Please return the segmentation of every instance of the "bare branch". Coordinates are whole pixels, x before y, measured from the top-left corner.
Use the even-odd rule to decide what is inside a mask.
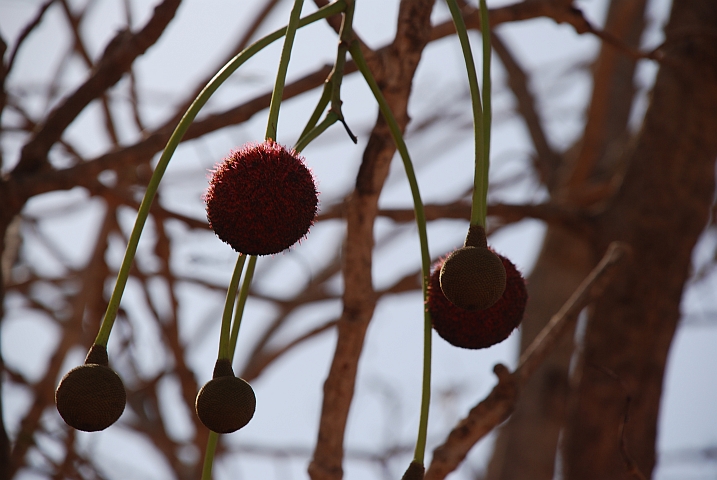
[[[516,98],[518,106],[518,111],[524,120],[537,153],[536,167],[539,173],[543,184],[551,190],[554,185],[557,171],[562,162],[561,156],[550,146],[541,121],[536,108],[536,101],[529,87],[527,75],[503,41],[501,35],[494,32],[492,36],[492,46],[506,69],[508,76],[508,83]]]
[[[155,8],[153,16],[141,31],[135,34],[125,31],[118,33],[109,44],[90,77],[49,114],[42,125],[33,135],[31,139],[23,148],[20,161],[13,171],[13,174],[22,174],[37,170],[47,162],[47,154],[52,146],[57,142],[67,127],[88,104],[102,94],[108,88],[118,82],[124,73],[128,71],[134,60],[156,42],[174,16],[181,0],[166,0]]]

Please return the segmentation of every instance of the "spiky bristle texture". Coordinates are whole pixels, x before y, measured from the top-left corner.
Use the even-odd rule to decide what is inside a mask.
[[[297,153],[282,146],[270,139],[258,144],[246,144],[240,149],[231,153],[213,172],[209,187],[205,196],[207,216],[211,227],[219,238],[238,252],[248,255],[268,255],[278,253],[288,248],[307,235],[317,213],[318,195],[313,176]]]
[[[434,267],[429,284],[427,305],[432,318],[433,327],[440,336],[453,345],[461,348],[474,349],[486,348],[505,340],[522,320],[528,297],[524,279],[513,263],[505,257],[498,255],[502,262],[506,273],[506,287],[500,299],[490,308],[483,310],[468,310],[460,308],[447,299],[440,287],[440,272],[443,261],[439,261]]]
[[[439,274],[440,286],[445,296],[458,307],[468,310],[478,310],[487,309],[498,301],[502,295],[506,284],[506,271],[500,258],[488,248],[466,246],[454,251],[445,259]]]
[[[118,420],[124,410],[126,402],[126,393],[120,377],[108,366],[90,363],[74,368],[63,377],[59,384],[55,393],[55,399],[57,410],[68,425],[78,430],[90,432],[104,430]]]
[[[234,376],[230,363],[226,360],[220,359],[215,366],[214,378],[205,384],[199,392],[196,398],[195,407],[198,417],[205,426],[216,433],[232,433],[247,425],[254,415],[256,404],[256,398],[252,387],[243,379]]]

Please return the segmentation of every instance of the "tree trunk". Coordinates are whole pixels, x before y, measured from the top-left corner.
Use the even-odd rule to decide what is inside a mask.
[[[715,38],[717,3],[712,0],[683,0],[673,3],[671,19],[666,31],[665,56],[656,81],[651,105],[632,152],[628,152],[630,162],[621,189],[598,221],[597,249],[604,249],[610,240],[622,240],[633,246],[634,254],[630,268],[623,277],[609,288],[601,301],[596,304],[586,331],[583,357],[573,396],[564,445],[565,478],[585,480],[636,478],[630,470],[636,468],[649,479],[654,467],[658,417],[664,371],[669,349],[680,314],[679,307],[684,284],[688,277],[692,250],[707,221],[714,193],[715,159],[717,155],[717,45]],[[624,436],[620,434],[627,412],[630,420],[624,425]]]
[[[572,328],[521,391],[515,411],[508,422],[500,431],[486,476],[487,480],[552,480],[560,434],[565,422],[568,393],[568,371],[573,352],[573,332]],[[594,66],[592,98],[584,133],[575,150],[577,154],[568,174],[558,171],[549,172],[551,177],[565,176],[551,194],[555,197],[568,197],[574,206],[591,200],[585,186],[608,182],[615,169],[614,151],[616,145],[624,144],[634,91],[633,83],[636,61],[610,45],[604,44]],[[585,233],[549,225],[539,259],[528,281],[529,301],[521,332],[521,352],[525,350],[537,335],[588,274],[604,251],[594,250]],[[644,28],[645,0],[612,0],[608,12],[605,30],[629,46],[637,47]]]

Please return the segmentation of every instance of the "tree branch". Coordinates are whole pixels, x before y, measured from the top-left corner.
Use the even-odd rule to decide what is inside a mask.
[[[47,163],[47,155],[50,149],[60,138],[65,130],[91,101],[97,98],[108,88],[118,82],[124,73],[128,71],[136,58],[141,55],[156,42],[174,16],[181,0],[166,0],[155,8],[153,17],[148,21],[144,28],[134,35],[128,31],[120,31],[108,45],[102,57],[88,79],[52,111],[22,150],[20,161],[12,172],[13,175],[24,174],[37,170]]]

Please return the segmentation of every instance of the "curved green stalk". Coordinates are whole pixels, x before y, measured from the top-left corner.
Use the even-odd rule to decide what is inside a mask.
[[[355,4],[352,0],[348,4],[344,14],[339,34],[339,42],[335,64],[325,83],[319,102],[301,134],[295,148],[297,152],[301,151],[312,141],[324,132],[329,127],[338,121],[342,122],[353,143],[357,143],[357,138],[350,130],[344,119],[341,107],[342,103],[340,96],[346,58],[346,54],[352,35],[352,24]],[[331,106],[324,120],[317,125],[321,114],[328,104],[330,100]]]
[[[213,465],[214,455],[218,441],[219,435],[218,433],[211,431],[209,433],[207,445],[204,460],[202,472],[201,480],[211,480],[212,476],[212,469]]]
[[[422,287],[424,302],[427,298],[427,292],[430,273],[430,258],[427,238],[425,213],[413,167],[407,148],[399,127],[386,100],[376,82],[363,56],[358,43],[354,41],[350,45],[349,50],[359,70],[362,74],[376,99],[393,137],[405,168],[412,194],[421,250],[422,268]],[[424,303],[424,341],[422,398],[418,433],[416,446],[414,454],[414,461],[423,465],[425,454],[430,398],[431,370],[431,343],[432,327],[430,314]]]
[[[228,359],[233,360],[237,342],[239,330],[241,323],[244,309],[252,280],[254,274],[257,256],[251,255],[249,259],[236,306],[232,327],[230,340],[228,346]]]
[[[484,169],[483,174],[485,181],[485,188],[483,208],[483,219],[487,214],[487,197],[490,155],[491,127],[492,118],[491,97],[491,51],[490,28],[487,5],[485,0],[480,0],[480,7],[481,29],[483,53],[483,89],[482,93],[483,107],[483,119],[482,123],[483,129],[483,147]]]
[[[240,253],[237,259],[227,292],[222,318],[219,348],[218,359],[227,359],[231,360],[232,356],[230,352],[230,336],[232,321],[232,313],[237,293],[239,282],[246,258],[246,256]]]
[[[282,100],[285,81],[296,31],[299,25],[300,15],[303,4],[303,0],[295,0],[291,11],[288,25],[286,31],[286,36],[282,50],[278,69],[274,88],[272,94],[270,105],[265,138],[268,139],[276,140],[277,128],[280,105]]]
[[[309,143],[315,139],[330,127],[330,126],[339,121],[339,116],[334,112],[330,110],[322,122],[315,126],[309,131],[301,137],[294,148],[297,153],[302,151]]]
[[[476,69],[466,27],[459,7],[456,0],[446,0],[460,41],[467,72],[472,103],[474,126],[475,157],[474,178],[474,184],[470,222],[473,225],[479,225],[485,228],[486,224],[486,211],[488,180],[487,176],[489,160],[484,147],[485,143],[485,132],[484,111],[481,107],[481,95],[478,84]]]
[[[325,82],[322,90],[322,94],[313,112],[299,138],[299,142],[315,128],[320,119],[323,112],[331,99],[332,91],[332,76],[330,75]],[[295,151],[300,151],[296,146]]]
[[[212,95],[231,74],[250,58],[267,46],[285,35],[287,27],[276,31],[259,40],[238,54],[220,70],[200,93],[188,109],[173,132],[155,168],[138,211],[136,219],[109,303],[99,331],[94,343],[106,347],[119,307],[142,231],[147,219],[151,205],[155,196],[161,180],[172,156],[184,135],[198,113]],[[338,13],[342,12],[346,6],[345,0],[337,0],[303,19],[297,25],[301,27]]]

